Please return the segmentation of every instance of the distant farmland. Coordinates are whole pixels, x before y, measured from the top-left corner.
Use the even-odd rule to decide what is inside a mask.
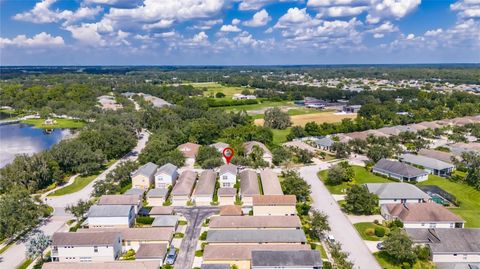
[[[335,112],[330,111],[328,112],[323,112],[291,116],[291,118],[293,125],[303,126],[307,123],[313,121],[320,124],[325,122],[328,123],[334,123],[339,122],[343,119],[347,118],[352,119],[356,118],[357,114],[356,113],[352,114],[335,114]],[[253,122],[257,125],[263,125],[264,121],[263,119],[257,119]]]

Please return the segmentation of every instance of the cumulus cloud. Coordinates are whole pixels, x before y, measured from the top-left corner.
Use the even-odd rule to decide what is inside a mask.
[[[91,19],[104,10],[100,7],[79,7],[76,11],[64,10],[63,11],[57,10],[53,11],[50,9],[52,4],[56,3],[56,0],[43,0],[43,1],[36,3],[32,10],[17,14],[13,16],[13,19],[21,21],[24,21],[36,23],[53,23],[61,21],[65,21],[66,23],[70,23],[84,19]]]
[[[144,29],[160,29],[169,28],[173,25],[174,21],[175,20],[167,19],[163,19],[151,24],[146,24],[141,27]]]
[[[254,27],[258,27],[266,25],[271,19],[271,18],[268,13],[265,9],[261,9],[263,10],[257,12],[253,15],[252,19],[243,23],[245,26]]]
[[[417,8],[420,4],[422,0],[373,0],[371,7],[367,16],[366,21],[373,24],[379,23],[382,19],[386,18],[390,18],[399,19],[405,16]]]
[[[192,39],[193,42],[197,43],[201,43],[207,41],[208,41],[208,35],[204,32],[203,31],[198,33],[192,38]]]
[[[384,37],[386,33],[390,33],[394,32],[399,31],[398,27],[392,24],[392,23],[388,21],[372,29],[368,30],[368,32],[372,33],[374,38],[382,38]]]
[[[480,1],[478,0],[460,0],[450,5],[451,10],[460,12],[458,14],[458,15],[463,18],[471,18],[480,17]]]
[[[240,20],[236,18],[234,18],[231,23],[232,25],[236,25],[240,24],[241,20]]]
[[[239,32],[242,30],[235,25],[222,25],[222,27],[220,29],[221,32]]]
[[[42,32],[30,38],[24,35],[19,35],[11,39],[7,38],[0,38],[0,47],[13,46],[17,47],[30,48],[45,48],[62,46],[65,44],[64,39],[60,36],[55,37],[45,32]]]
[[[215,19],[213,20],[199,21],[197,24],[189,28],[195,29],[206,30],[212,29],[211,28],[215,25],[224,23],[222,19]]]
[[[303,2],[303,0],[282,0],[278,1],[272,0],[241,0],[241,2],[239,6],[239,10],[258,10],[267,5],[276,2]]]
[[[275,25],[274,28],[288,28],[294,25],[298,26],[299,25],[313,25],[318,23],[318,21],[314,19],[307,13],[306,8],[300,9],[296,7],[294,8],[289,8],[287,12],[279,18],[279,19]]]

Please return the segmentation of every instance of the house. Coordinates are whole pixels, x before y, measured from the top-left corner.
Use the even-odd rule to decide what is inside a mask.
[[[283,146],[289,148],[293,148],[305,150],[311,153],[315,154],[317,151],[317,149],[306,143],[303,141],[309,141],[307,140],[293,140],[295,141],[291,141],[283,143]]]
[[[244,205],[251,206],[252,204],[252,197],[256,195],[260,195],[261,194],[259,188],[258,177],[256,172],[252,170],[248,169],[247,170],[243,170],[240,174],[240,189],[241,199]]]
[[[402,131],[397,128],[391,127],[382,127],[384,128],[377,129],[377,131],[386,135],[391,136],[398,136],[401,132]]]
[[[328,151],[332,151],[332,148],[335,142],[334,140],[329,137],[321,137],[314,141],[317,147],[322,150]]]
[[[72,262],[76,263],[83,262],[100,262],[113,261],[117,259],[121,253],[122,249],[121,245],[122,239],[121,234],[117,232],[104,232],[94,232],[86,234],[82,233],[57,232],[53,234],[51,246],[52,248],[52,261],[57,262]]]
[[[56,262],[46,263],[41,267],[44,269],[158,269],[159,265],[158,261],[141,261],[135,260],[137,261],[124,261],[102,262],[76,263],[62,262]]]
[[[233,93],[232,100],[243,100],[256,99],[256,96],[254,95],[246,95],[239,93],[235,93],[234,95]]]
[[[136,217],[134,206],[124,205],[93,205],[89,210],[87,217],[88,228],[125,228],[132,227],[135,223],[135,215]]]
[[[89,234],[99,232],[115,232],[120,234],[122,239],[122,251],[127,251],[131,249],[137,252],[141,245],[146,244],[166,244],[168,247],[173,238],[175,232],[175,228],[171,227],[153,227],[149,228],[122,228],[100,229],[81,229],[77,230],[77,233],[82,233]]]
[[[437,150],[425,149],[421,149],[418,151],[418,155],[419,155],[439,160],[446,163],[453,164],[453,160],[457,158],[454,154]]]
[[[167,195],[168,195],[168,189],[164,188],[156,188],[154,189],[150,189],[147,194],[147,202],[149,206],[155,206],[153,207],[161,206],[165,203]]]
[[[231,204],[233,205],[230,205],[220,206],[219,216],[242,216],[243,214],[243,212],[241,206],[235,205]]]
[[[133,206],[135,211],[135,214],[139,214],[138,213],[142,206],[142,197],[138,195],[102,195],[97,203],[99,205],[122,205]]]
[[[428,173],[423,170],[417,168],[407,164],[396,161],[389,160],[385,159],[382,159],[376,163],[371,172],[378,174],[397,179],[401,181],[415,182],[419,182],[424,181],[428,179]]]
[[[361,109],[361,105],[345,105],[342,107],[342,111],[346,113],[359,113],[357,112]]]
[[[269,244],[239,244],[237,245],[206,245],[204,251],[203,259],[203,263],[211,265],[216,264],[223,264],[236,265],[240,269],[250,269],[251,267],[252,251],[259,250],[273,250],[277,251],[284,250],[310,250],[310,245],[292,244],[275,244],[277,245]]]
[[[419,125],[422,125],[428,128],[429,129],[433,129],[431,130],[437,129],[442,127],[438,124],[434,122],[420,122]]]
[[[177,183],[175,185],[172,190],[171,195],[172,204],[175,206],[185,206],[189,200],[196,180],[197,175],[195,171],[189,170],[185,170],[180,176]]]
[[[414,243],[428,245],[431,251],[433,263],[480,263],[480,229],[469,228],[471,229],[405,229],[405,230]],[[476,267],[471,267],[469,268],[473,269]]]
[[[153,182],[154,180],[154,175],[158,167],[157,165],[150,162],[139,168],[131,174],[132,182],[132,188],[135,188],[148,189]]]
[[[252,203],[253,205],[253,216],[259,216],[271,215],[273,216],[296,215],[296,203],[297,201],[295,195],[258,195],[253,197]]]
[[[288,229],[256,230],[250,229],[252,230],[209,230],[207,234],[207,242],[212,245],[224,245],[247,244],[305,244],[307,241],[303,230],[299,229]]]
[[[178,221],[179,217],[175,215],[164,215],[155,217],[151,227],[170,227],[176,229],[178,225]]]
[[[192,200],[194,201],[196,205],[209,205],[213,200],[213,196],[215,191],[216,179],[216,173],[212,170],[204,170],[200,175],[196,187],[192,196]]]
[[[135,259],[138,260],[148,260],[159,261],[159,266],[162,266],[167,253],[168,247],[168,245],[164,243],[155,243],[153,244],[141,244],[135,254]]]
[[[244,143],[244,147],[245,153],[246,155],[250,155],[253,151],[254,147],[258,147],[263,150],[263,155],[262,157],[264,161],[271,165],[272,163],[273,156],[269,149],[262,143],[261,143],[257,141],[249,141]]]
[[[298,216],[214,216],[210,218],[209,227],[210,230],[248,230],[255,229],[253,230],[262,229],[301,229],[302,225]]]
[[[319,269],[323,267],[322,259],[321,259],[319,251],[313,250],[286,250],[282,251],[260,250],[252,250],[251,269],[274,269],[279,268],[306,269]]]
[[[451,152],[452,153],[456,155],[460,155],[464,152],[472,152],[470,151],[476,152],[480,152],[480,143],[476,142],[474,143],[456,143],[449,145],[448,146]]]
[[[174,185],[178,177],[177,166],[174,165],[170,163],[167,163],[159,168],[155,174],[154,179],[155,177],[155,188],[167,188]]]
[[[219,205],[232,205],[235,203],[237,191],[236,188],[219,188],[217,192],[218,199]]]
[[[423,167],[423,170],[431,174],[437,175],[443,177],[450,176],[453,171],[455,167],[453,164],[448,163],[432,158],[420,155],[408,154],[402,154],[399,158],[402,162],[414,165],[418,167]]]
[[[436,203],[407,203],[405,204],[383,204],[381,207],[381,215],[387,220],[400,219],[404,224],[404,228],[463,228],[465,221],[447,209],[443,206]]]
[[[379,205],[387,204],[400,203],[423,203],[428,202],[432,199],[428,194],[424,192],[417,187],[411,184],[407,183],[368,183],[364,185],[369,192],[377,195],[379,199]]]
[[[125,195],[137,195],[141,197],[143,197],[146,192],[146,190],[145,189],[135,188],[130,188],[132,189],[128,189],[124,194]]]
[[[210,146],[215,148],[218,152],[223,153],[223,150],[228,147],[230,147],[230,145],[226,143],[222,142],[216,142],[218,143],[214,143],[210,145]]]
[[[236,166],[232,164],[226,164],[219,167],[219,179],[220,187],[223,188],[233,188],[236,183],[237,171],[237,166]]]
[[[188,142],[180,145],[177,148],[183,155],[186,159],[186,165],[189,166],[193,166],[194,162],[195,164],[195,159],[201,145],[193,143]]]
[[[173,207],[169,206],[155,206],[150,210],[149,215],[150,217],[154,217],[166,215],[172,215],[174,214],[174,210]]]
[[[283,195],[283,193],[277,174],[272,170],[268,168],[266,168],[260,172],[260,177],[262,186],[263,194],[266,195]]]

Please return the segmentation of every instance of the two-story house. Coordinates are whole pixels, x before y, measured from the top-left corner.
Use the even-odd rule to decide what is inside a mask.
[[[135,223],[135,218],[136,214],[133,206],[125,205],[93,205],[90,209],[87,216],[88,228],[126,228],[133,227]]]
[[[155,188],[167,188],[174,185],[178,177],[177,166],[174,165],[170,163],[168,163],[159,168],[155,174]]]
[[[237,166],[236,166],[232,164],[226,164],[219,167],[219,178],[220,188],[233,188],[236,183],[237,175]]]

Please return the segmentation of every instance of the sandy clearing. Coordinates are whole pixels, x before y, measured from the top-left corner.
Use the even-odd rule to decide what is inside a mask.
[[[296,125],[303,126],[307,123],[313,121],[320,124],[325,122],[329,123],[333,123],[340,122],[342,119],[347,118],[353,119],[356,118],[357,114],[356,113],[348,114],[337,114],[334,112],[319,112],[321,113],[317,113],[300,115],[291,116],[291,118],[293,125]],[[263,119],[256,119],[253,123],[260,126],[263,125],[264,121]]]

